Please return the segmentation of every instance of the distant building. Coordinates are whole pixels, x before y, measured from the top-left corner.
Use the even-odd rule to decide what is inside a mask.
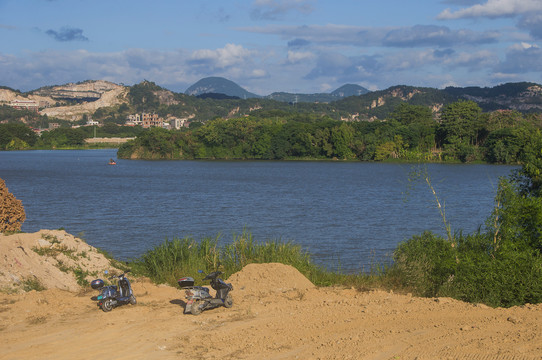
[[[163,118],[159,117],[159,115],[155,113],[143,113],[139,114],[132,114],[127,116],[127,120],[124,125],[131,126],[135,126],[139,125],[144,128],[157,127],[169,127],[169,124],[166,123]]]
[[[16,109],[34,111],[34,112],[38,112],[39,108],[39,104],[35,101],[31,100],[15,100],[11,101],[10,106]]]
[[[48,129],[51,130],[55,129],[60,127],[60,124],[58,123],[49,123],[48,125]]]
[[[158,127],[162,127],[163,125],[164,120],[157,115],[159,114],[153,113],[142,113],[141,115],[143,128]]]
[[[141,115],[139,114],[132,114],[127,116],[127,120],[125,124],[129,126],[133,126],[142,125]]]
[[[188,118],[181,118],[171,117],[167,119],[170,124],[170,128],[173,129],[177,129],[177,130],[183,127],[188,127],[190,122],[189,122]]]
[[[87,120],[87,121],[85,125],[88,126],[98,126],[101,124],[97,121],[93,120],[89,117]]]

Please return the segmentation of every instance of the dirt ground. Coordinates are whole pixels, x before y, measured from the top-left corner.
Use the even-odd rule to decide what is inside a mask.
[[[76,266],[113,269],[104,257],[91,249],[69,251],[75,246],[89,246],[65,232],[44,230],[33,234],[0,235],[0,321],[0,359],[177,359],[181,358],[208,359],[445,359],[507,360],[542,359],[542,304],[503,309],[465,303],[447,298],[419,298],[382,291],[359,292],[352,289],[315,287],[294,268],[281,264],[250,264],[228,279],[233,285],[234,307],[209,310],[197,316],[183,314],[184,291],[179,288],[153,284],[147,279],[131,279],[138,304],[118,307],[107,313],[100,310],[93,299],[98,292],[89,288],[73,288],[74,279],[62,279],[50,265],[58,266],[57,258],[67,255],[72,260],[81,254]],[[21,292],[21,285],[29,276],[47,285],[48,290]],[[48,242],[63,252],[45,251],[36,252],[37,246],[48,248]],[[75,276],[64,268],[66,276]]]

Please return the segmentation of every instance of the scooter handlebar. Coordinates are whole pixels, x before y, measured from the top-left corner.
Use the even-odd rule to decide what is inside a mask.
[[[223,273],[220,271],[217,271],[207,274],[203,280],[211,280],[215,279],[220,275]]]
[[[113,275],[108,278],[108,279],[112,280],[113,279],[119,279],[124,278],[127,273],[131,272],[132,271],[128,270],[126,271],[122,274],[117,276],[118,275]]]

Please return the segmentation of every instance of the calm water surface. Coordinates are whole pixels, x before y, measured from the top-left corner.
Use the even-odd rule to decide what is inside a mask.
[[[0,178],[5,180],[10,192],[23,202],[27,217],[22,230],[28,232],[62,227],[71,234],[83,236],[89,244],[105,249],[121,260],[136,257],[168,238],[191,236],[198,240],[203,237],[220,235],[220,241],[226,243],[246,228],[257,241],[276,239],[295,242],[311,253],[315,261],[332,269],[341,268],[350,271],[366,270],[371,262],[388,256],[398,243],[427,229],[444,235],[444,227],[432,193],[426,184],[420,182],[412,189],[408,180],[413,165],[351,162],[195,161],[163,161],[117,160],[117,166],[107,165],[110,158],[116,159],[116,149],[98,150],[0,152]],[[481,226],[492,210],[499,176],[508,176],[513,167],[489,165],[451,165],[429,164],[427,168],[441,202],[445,203],[446,216],[453,229],[469,233]]]

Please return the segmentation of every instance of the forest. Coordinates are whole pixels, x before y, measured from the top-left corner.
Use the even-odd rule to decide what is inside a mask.
[[[447,105],[442,109],[439,119],[435,119],[431,109],[425,106],[400,103],[390,115],[388,120],[344,122],[313,113],[289,112],[282,110],[266,110],[256,111],[247,116],[229,119],[217,118],[187,130],[179,131],[153,128],[143,132],[134,140],[122,145],[117,153],[120,158],[164,159],[250,159],[273,160],[304,159],[327,160],[456,162],[484,162],[498,164],[515,164],[520,163],[540,137],[542,118],[539,114],[524,114],[512,110],[485,112],[473,101],[457,101]]]
[[[465,94],[469,96],[493,96],[485,99],[499,99],[518,104],[530,104],[539,97],[520,97],[534,85],[530,83],[507,84],[493,88],[449,88],[441,90],[400,86],[359,96],[352,96],[329,103],[289,103],[266,99],[205,98],[171,93],[151,82],[145,81],[130,87],[127,103],[101,108],[74,123],[23,110],[16,110],[8,106],[0,106],[0,150],[86,148],[85,139],[91,137],[137,137],[119,148],[119,158],[164,159],[240,159],[285,160],[297,159],[314,160],[457,162],[484,162],[496,164],[519,164],[530,151],[535,151],[532,144],[540,137],[542,113],[533,111],[518,111],[505,106],[495,111],[496,100],[474,101],[465,99]],[[123,126],[127,115],[140,112],[156,113],[165,118],[171,116],[191,118],[190,127],[177,130]],[[99,122],[101,126],[84,126],[89,118]],[[36,135],[30,127],[48,130]],[[47,129],[52,122],[58,123],[59,128]]]

